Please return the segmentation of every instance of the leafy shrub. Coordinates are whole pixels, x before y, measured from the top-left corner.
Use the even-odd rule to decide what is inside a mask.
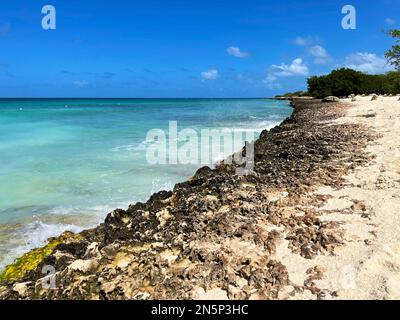
[[[311,77],[307,80],[308,86],[308,91],[310,95],[318,98],[322,98],[331,95],[340,97],[347,96],[351,94],[370,94],[374,93],[379,94],[395,94],[400,93],[400,72],[392,72],[382,75],[371,75],[350,69],[346,68],[342,68],[331,72],[330,74],[323,76],[315,76]]]

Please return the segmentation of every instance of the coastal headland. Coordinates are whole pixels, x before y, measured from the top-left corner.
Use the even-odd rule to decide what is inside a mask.
[[[400,205],[400,103],[397,97],[380,97],[372,102],[369,96],[325,103],[319,100],[293,99],[293,114],[276,128],[263,131],[254,146],[254,173],[243,176],[235,175],[235,166],[222,163],[215,169],[202,167],[187,181],[177,184],[172,191],[154,193],[147,202],[133,204],[125,210],[117,209],[108,214],[104,222],[96,228],[84,231],[77,235],[69,233],[50,240],[46,247],[34,250],[16,261],[1,274],[0,299],[347,299],[376,299],[399,298],[400,238],[398,232]],[[55,272],[47,276],[42,271],[49,265]]]

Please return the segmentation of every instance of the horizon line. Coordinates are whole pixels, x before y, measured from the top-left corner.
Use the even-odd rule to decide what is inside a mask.
[[[273,99],[276,97],[0,97],[0,100],[4,100],[31,99]]]

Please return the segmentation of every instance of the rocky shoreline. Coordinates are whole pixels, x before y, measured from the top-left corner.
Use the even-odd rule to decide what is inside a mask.
[[[306,292],[318,298],[335,297],[337,292],[319,288],[314,281],[322,276],[317,266],[307,270],[307,280],[300,284],[293,282],[286,266],[279,258],[278,246],[284,239],[287,243],[287,249],[304,259],[311,259],[321,255],[334,255],[336,248],[344,244],[343,229],[340,223],[320,218],[320,209],[330,196],[315,194],[318,187],[326,185],[340,189],[344,183],[343,177],[357,167],[366,165],[373,158],[365,150],[368,143],[378,136],[363,124],[343,124],[333,122],[344,114],[350,105],[341,102],[323,103],[318,100],[295,99],[292,103],[294,108],[293,114],[280,125],[268,131],[264,130],[255,144],[255,173],[245,176],[237,176],[233,166],[222,163],[214,170],[204,166],[188,181],[176,185],[172,191],[155,193],[146,203],[137,203],[124,210],[118,209],[108,214],[104,222],[96,228],[84,231],[78,235],[68,235],[49,241],[55,245],[31,266],[27,272],[13,272],[9,269],[10,278],[5,278],[0,286],[0,299],[287,299]],[[55,267],[55,289],[44,289],[42,268],[47,265]]]

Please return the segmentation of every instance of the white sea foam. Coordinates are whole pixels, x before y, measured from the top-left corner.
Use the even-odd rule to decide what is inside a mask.
[[[82,212],[84,212],[85,216],[96,217],[103,217],[109,212],[114,209],[114,207],[109,205],[98,205],[100,206],[95,206],[87,208],[83,208],[67,207],[58,206],[53,208],[48,211],[48,214],[55,215],[61,215],[67,216],[82,215]]]
[[[48,238],[58,236],[66,231],[77,233],[85,229],[94,227],[102,221],[108,212],[112,211],[116,207],[106,206],[96,206],[91,208],[81,209],[76,208],[56,207],[48,211],[48,214],[40,216],[33,216],[34,220],[26,224],[10,225],[9,229],[5,228],[5,240],[0,243],[0,253],[5,253],[0,256],[0,270],[12,262],[17,258],[33,249],[40,247],[46,244]],[[83,219],[81,212],[86,212]],[[63,222],[59,220],[68,221]]]
[[[153,143],[155,142],[153,141],[145,140],[137,144],[129,144],[118,146],[115,147],[111,149],[111,151],[116,152],[133,152],[142,151],[146,150],[147,147]]]
[[[4,247],[1,251],[7,252],[4,256],[0,257],[0,269],[13,262],[18,257],[33,249],[44,245],[49,237],[57,236],[65,231],[80,232],[86,227],[69,224],[64,224],[60,223],[54,224],[43,223],[40,219],[35,221],[26,225],[25,225],[20,229],[15,230],[11,235],[12,239],[7,243],[1,246]]]
[[[151,194],[156,193],[160,191],[169,191],[173,189],[174,185],[175,184],[169,181],[161,181],[160,179],[156,179],[152,181],[152,187],[150,193]]]
[[[267,120],[263,120],[263,121],[251,122],[247,128],[238,128],[233,130],[235,130],[245,132],[259,132],[259,133],[264,130],[269,130],[277,126],[282,122],[280,121],[276,121]]]
[[[66,230],[77,231],[96,225],[103,220],[106,214],[118,206],[124,208],[129,204],[123,201],[143,200],[152,193],[162,190],[171,190],[176,181],[183,180],[195,171],[197,165],[162,167],[157,168],[143,166],[143,156],[147,148],[155,141],[126,140],[125,126],[128,121],[135,122],[139,121],[146,125],[147,117],[137,117],[142,113],[134,108],[120,108],[116,114],[122,125],[122,131],[118,131],[119,123],[114,124],[115,134],[110,136],[112,140],[107,140],[108,135],[104,135],[105,143],[99,146],[98,141],[99,137],[103,138],[101,127],[97,128],[100,135],[93,134],[92,119],[104,124],[111,115],[108,106],[101,112],[82,104],[61,104],[59,108],[68,107],[73,109],[82,108],[85,112],[74,115],[77,120],[76,125],[69,125],[56,119],[64,120],[64,113],[58,112],[60,109],[37,106],[30,117],[41,121],[33,121],[34,126],[29,122],[21,122],[19,115],[6,128],[5,124],[1,129],[15,132],[15,136],[0,148],[8,153],[12,163],[22,164],[16,176],[6,165],[2,167],[10,178],[5,198],[18,199],[22,189],[30,191],[25,200],[1,204],[0,209],[23,208],[9,216],[11,220],[3,219],[7,224],[0,225],[0,267],[13,261],[13,259],[30,250],[45,244],[48,237],[56,236]],[[201,128],[228,128],[243,132],[260,132],[265,129],[270,129],[278,124],[283,116],[274,116],[272,108],[264,108],[265,102],[249,101],[236,103],[229,101],[225,103],[218,101],[216,110],[214,102],[202,108],[195,107],[200,112],[190,119],[179,123],[179,131],[194,124],[199,134]],[[172,108],[170,113],[152,118],[150,124],[161,128],[169,122],[169,116],[178,113],[185,116],[185,110],[179,107],[178,111]],[[45,204],[34,212],[38,217],[32,217],[33,212],[26,208],[24,203]],[[21,146],[32,148],[29,161],[20,155]],[[242,114],[247,104],[255,105],[254,114],[247,117]],[[55,198],[57,203],[78,207],[54,207],[49,209]],[[217,152],[214,163],[230,155]],[[95,203],[106,203],[110,206],[86,207]],[[143,126],[131,127],[138,135]],[[19,108],[30,111],[30,107],[21,105],[16,107],[17,112]],[[72,153],[80,156],[72,161],[73,157],[65,157]],[[107,106],[110,103],[96,103],[96,107]],[[86,116],[89,112],[92,116],[86,126]],[[30,132],[29,137],[21,136],[21,132]],[[103,148],[110,143],[114,143],[113,148]],[[226,110],[232,113],[232,117],[226,117]],[[160,178],[150,183],[155,176]],[[39,165],[33,163],[37,157]],[[116,143],[115,137],[122,137]],[[84,142],[82,152],[80,141]],[[147,135],[144,131],[141,140]],[[169,139],[167,131],[165,138]],[[215,125],[217,120],[222,122]]]
[[[261,118],[251,117],[258,120],[253,122],[243,124],[243,127],[234,127],[228,128],[230,126],[226,127],[234,132],[252,132],[259,133],[265,129],[269,130],[274,127],[280,124],[280,121],[272,121],[271,119],[267,120],[261,120]],[[117,146],[111,149],[112,152],[143,152],[149,147],[156,142],[152,140],[144,140],[137,144],[128,144]],[[176,142],[176,139],[170,139],[169,142]],[[199,135],[201,130],[198,130]]]

